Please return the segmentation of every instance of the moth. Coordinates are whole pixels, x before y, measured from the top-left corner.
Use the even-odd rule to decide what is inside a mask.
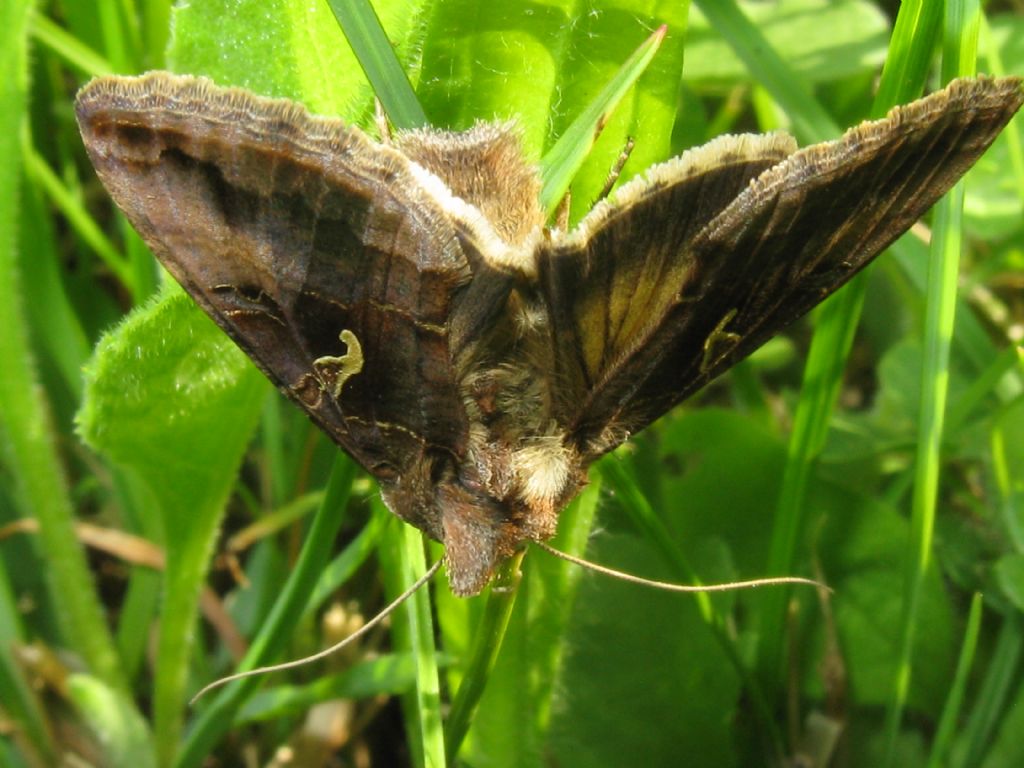
[[[312,116],[296,102],[264,98],[198,78],[156,72],[140,77],[104,77],[87,84],[77,96],[76,114],[87,152],[102,182],[160,261],[276,385],[376,479],[391,511],[443,544],[451,588],[459,595],[474,595],[487,585],[496,565],[527,543],[552,537],[560,510],[584,485],[588,466],[733,365],[840,287],[926,212],[976,161],[1024,101],[1021,79],[965,79],[828,142],[801,149],[785,134],[723,136],[650,169],[598,204],[568,233],[546,227],[537,170],[525,159],[513,126],[485,121],[464,132],[417,129],[380,144],[340,120]]]

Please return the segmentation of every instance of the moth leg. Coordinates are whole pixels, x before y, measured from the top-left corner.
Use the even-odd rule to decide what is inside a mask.
[[[626,142],[611,168],[602,189],[594,201],[595,204],[606,198],[620,178],[622,171],[635,146],[635,140],[628,136]],[[557,208],[554,216],[555,226],[563,232],[568,230],[569,215],[571,206],[571,190],[567,190]]]
[[[619,179],[625,165],[628,161],[635,146],[635,141],[632,136],[627,136],[626,143],[611,168],[604,184],[595,202],[599,202],[608,196]]]
[[[564,232],[568,230],[569,217],[571,206],[571,189],[567,188],[565,193],[560,202],[554,214],[554,224],[557,229]]]
[[[335,400],[339,399],[345,382],[363,369],[364,360],[361,345],[354,333],[346,329],[341,331],[339,338],[346,346],[347,350],[346,354],[341,356],[323,356],[313,361],[313,368],[325,390],[330,392]]]

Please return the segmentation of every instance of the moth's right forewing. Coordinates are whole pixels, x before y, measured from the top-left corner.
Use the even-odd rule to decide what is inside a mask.
[[[795,141],[785,134],[724,136],[653,169],[620,188],[612,200],[599,204],[574,231],[543,248],[538,259],[541,284],[552,326],[556,415],[584,454],[599,455],[629,433],[640,429],[665,410],[657,404],[650,408],[633,400],[632,393],[655,367],[672,364],[664,360],[668,347],[650,341],[684,299],[687,284],[698,278],[698,266],[687,247],[694,237],[761,173],[796,150]],[[633,411],[620,419],[617,403]],[[614,434],[602,435],[611,423]]]
[[[859,125],[838,140],[805,148],[776,163],[750,183],[734,187],[737,195],[696,229],[679,224],[693,220],[685,198],[666,205],[634,205],[620,209],[581,246],[576,260],[563,253],[550,260],[547,280],[557,352],[564,369],[556,380],[570,393],[567,423],[575,443],[593,455],[609,449],[625,436],[639,430],[723,372],[835,291],[930,208],[987,148],[1024,101],[1019,78],[954,81],[946,90],[892,111],[886,119]]]
[[[76,107],[87,150],[106,187],[158,258],[193,297],[287,395],[369,470],[383,475],[404,469],[427,446],[456,453],[463,450],[467,423],[448,357],[448,316],[452,294],[471,277],[443,210],[424,192],[403,155],[336,121],[310,117],[300,106],[214,86],[207,81],[161,74],[138,78],[105,78],[82,89]]]

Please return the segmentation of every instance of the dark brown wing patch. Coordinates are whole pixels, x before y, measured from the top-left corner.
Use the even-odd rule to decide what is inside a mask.
[[[362,133],[337,121],[311,117],[296,104],[259,98],[242,91],[217,88],[204,80],[159,74],[137,79],[105,78],[82,89],[75,107],[89,156],[113,197],[169,271],[284,392],[301,404],[321,427],[370,471],[384,474],[398,470],[426,444],[461,456],[467,425],[447,355],[449,306],[453,293],[470,279],[470,271],[440,205],[420,187],[407,159],[400,152],[371,142]],[[347,330],[361,346],[361,366],[333,396],[334,361],[352,352],[340,337]]]

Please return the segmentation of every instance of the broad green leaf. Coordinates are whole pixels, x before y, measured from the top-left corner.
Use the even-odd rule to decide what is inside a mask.
[[[155,301],[136,311],[103,338],[87,371],[85,404],[78,418],[80,434],[92,447],[133,468],[179,512],[212,505],[203,501],[211,484],[232,485],[222,479],[225,470],[237,466],[238,455],[225,460],[224,449],[246,443],[256,420],[247,413],[265,392],[265,381],[246,357],[211,320],[194,310],[194,304],[179,288],[171,288]],[[170,550],[188,537],[189,520],[168,516],[164,521]]]
[[[80,433],[88,444],[114,461],[149,488],[154,507],[145,512],[160,515],[167,555],[155,695],[155,735],[164,759],[176,749],[186,693],[185,684],[199,594],[207,569],[209,555],[245,448],[255,427],[259,404],[270,386],[245,356],[179,289],[173,290],[136,311],[101,340],[87,373],[85,398],[78,418]]]
[[[740,690],[738,678],[729,669],[723,652],[690,596],[660,593],[592,574],[584,575],[566,641],[564,668],[559,683],[561,691],[545,752],[554,755],[558,764],[567,768],[597,765],[631,765],[641,755],[645,766],[738,766],[732,724],[737,711]],[[594,539],[587,555],[598,562],[644,576],[674,580],[674,571],[659,564],[648,543],[633,535],[606,533]],[[657,663],[639,663],[643,658]]]
[[[905,568],[904,558],[909,536],[907,521],[895,510],[868,497],[859,498],[826,486],[813,500],[815,507],[829,510],[821,533],[820,549],[829,564],[824,578],[834,591],[832,601],[837,633],[850,684],[860,707],[883,706],[890,698],[900,636],[903,607],[901,587]],[[947,678],[956,658],[952,607],[936,567],[929,568],[922,583],[919,608],[921,632],[914,645],[912,684],[907,702],[912,711],[936,716],[945,699]],[[809,666],[808,673],[815,679],[818,672]]]

